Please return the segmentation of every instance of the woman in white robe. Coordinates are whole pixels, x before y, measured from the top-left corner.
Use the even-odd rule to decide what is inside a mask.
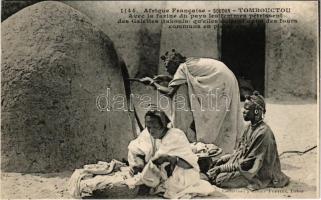
[[[212,143],[223,149],[224,153],[232,153],[241,136],[243,125],[240,102],[239,86],[236,78],[232,71],[223,63],[217,60],[206,58],[186,58],[172,50],[171,54],[167,52],[161,57],[164,61],[169,74],[173,75],[167,88],[157,83],[157,79],[164,79],[170,80],[165,76],[159,76],[153,79],[148,77],[141,79],[144,82],[148,82],[158,90],[166,94],[171,97],[173,97],[179,86],[183,84],[187,83],[188,87],[188,95],[195,124],[195,128],[197,141],[205,143]]]
[[[149,110],[145,117],[146,128],[141,132],[137,139],[133,140],[128,147],[128,160],[134,174],[141,172],[140,182],[152,188],[153,193],[164,193],[163,196],[167,198],[190,198],[196,196],[206,196],[214,192],[214,187],[208,182],[200,179],[199,167],[197,162],[198,158],[192,151],[191,146],[184,132],[175,128],[166,128],[169,120],[163,111],[155,110]]]

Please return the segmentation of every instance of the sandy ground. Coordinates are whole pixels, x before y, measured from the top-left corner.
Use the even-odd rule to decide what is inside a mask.
[[[317,104],[304,102],[295,104],[291,103],[281,104],[268,101],[267,108],[267,112],[265,121],[270,125],[275,134],[278,146],[279,154],[285,151],[294,150],[303,151],[308,148],[319,144],[318,138],[317,121]],[[319,196],[319,186],[318,179],[319,175],[318,166],[319,161],[318,148],[302,155],[294,154],[284,154],[281,158],[282,169],[291,179],[291,183],[287,187],[279,189],[271,188],[253,192],[243,189],[226,190],[218,189],[217,194],[211,198],[225,197],[226,198],[239,198],[243,197],[250,198],[315,198]],[[64,172],[62,173],[38,174],[4,173],[1,174],[1,199],[7,199],[52,198],[71,198],[67,190],[67,185],[71,172]]]

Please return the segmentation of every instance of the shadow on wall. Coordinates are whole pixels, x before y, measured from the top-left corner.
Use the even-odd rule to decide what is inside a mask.
[[[160,53],[160,44],[161,34],[161,30],[160,28],[158,32],[152,32],[149,30],[143,25],[142,25],[139,31],[139,43],[141,48],[139,50],[139,67],[138,72],[135,76],[136,78],[140,78],[148,76],[151,77],[157,74],[158,70],[159,57]]]

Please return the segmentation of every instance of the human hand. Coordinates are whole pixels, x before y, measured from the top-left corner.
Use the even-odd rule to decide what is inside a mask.
[[[152,78],[148,77],[143,77],[145,78],[141,78],[140,81],[141,82],[145,83],[146,84],[150,84],[150,85],[155,82]]]
[[[231,155],[229,154],[227,154],[221,157],[216,161],[215,166],[218,166],[224,164],[230,159]]]
[[[130,167],[130,168],[129,172],[131,176],[133,176],[137,174],[139,172],[141,172],[143,168],[142,167],[134,166],[135,167]]]
[[[207,174],[211,180],[215,180],[218,175],[221,171],[220,167],[215,167],[211,169],[207,172]]]
[[[166,166],[165,165],[165,169],[167,173],[168,178],[169,177],[172,176],[173,173],[175,169],[178,162],[178,157],[174,156],[169,156],[168,155],[167,160],[170,164]]]
[[[170,162],[170,156],[166,155],[162,155],[162,156],[157,157],[159,158],[152,159],[152,162],[156,165],[158,166],[164,163],[165,162]]]
[[[157,75],[153,77],[153,80],[157,82],[169,81],[173,78],[171,76],[165,75]]]

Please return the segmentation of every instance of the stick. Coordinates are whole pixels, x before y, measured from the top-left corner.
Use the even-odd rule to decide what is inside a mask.
[[[295,150],[287,151],[282,152],[279,156],[281,157],[283,154],[288,153],[296,153],[300,155],[302,155],[316,148],[318,146],[316,145],[304,151],[299,151]]]
[[[140,82],[142,81],[138,78],[128,78],[129,81],[135,81]]]

